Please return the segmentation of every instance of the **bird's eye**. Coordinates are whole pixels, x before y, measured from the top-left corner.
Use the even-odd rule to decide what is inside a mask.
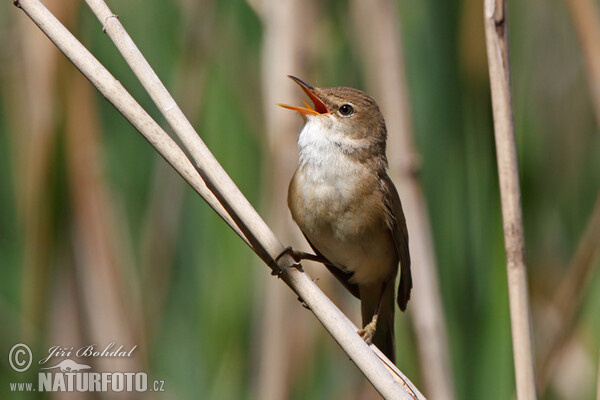
[[[349,104],[342,104],[344,105],[340,106],[338,112],[339,110],[340,115],[344,116],[345,117],[351,116],[354,112],[354,108]]]

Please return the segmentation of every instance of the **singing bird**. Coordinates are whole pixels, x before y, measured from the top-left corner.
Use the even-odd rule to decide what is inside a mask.
[[[293,76],[288,76],[299,85],[313,102],[314,109],[304,102],[305,107],[278,105],[298,112],[307,120],[298,137],[299,162],[288,189],[288,205],[292,216],[316,254],[314,255],[291,250],[295,259],[313,259],[323,262],[335,277],[355,296],[360,299],[363,329],[358,333],[368,342],[374,343],[391,361],[395,363],[394,326],[394,304],[395,282],[400,262],[400,279],[397,298],[399,309],[405,311],[412,287],[407,227],[399,195],[387,172],[386,143],[387,133],[383,115],[374,99],[362,91],[348,87],[321,88],[312,86]]]

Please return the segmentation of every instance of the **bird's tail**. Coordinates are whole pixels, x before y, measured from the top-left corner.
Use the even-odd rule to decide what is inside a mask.
[[[376,287],[371,286],[367,287],[363,286],[359,286],[361,298],[361,310],[363,327],[370,323],[377,309],[382,289],[384,290],[381,307],[376,327],[376,331],[372,341],[388,358],[391,362],[395,364],[394,314],[395,310],[394,297],[394,284],[386,284],[384,289],[379,285]]]

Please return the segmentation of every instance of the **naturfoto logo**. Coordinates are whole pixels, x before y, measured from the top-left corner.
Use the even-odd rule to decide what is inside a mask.
[[[14,392],[111,392],[133,391],[140,392],[152,391],[159,392],[164,391],[164,380],[155,380],[149,383],[146,372],[88,372],[92,367],[88,364],[79,362],[67,357],[75,357],[87,359],[96,358],[106,358],[131,357],[138,345],[132,347],[118,346],[113,342],[105,346],[99,346],[95,344],[84,346],[80,348],[57,346],[50,347],[47,355],[38,362],[39,366],[49,364],[39,369],[37,387],[35,387],[33,382],[10,382],[10,390]],[[26,344],[20,343],[13,346],[9,354],[9,363],[15,372],[24,372],[31,366],[33,357],[31,350]]]

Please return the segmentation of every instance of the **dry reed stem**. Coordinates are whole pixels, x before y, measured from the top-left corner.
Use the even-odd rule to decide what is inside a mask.
[[[400,385],[377,356],[356,333],[357,329],[318,288],[308,275],[293,267],[294,262],[288,254],[279,258],[276,266],[272,261],[285,250],[283,246],[237,188],[200,139],[118,21],[104,3],[90,0],[89,4],[97,11],[105,28],[131,66],[173,128],[181,137],[197,164],[197,169],[207,186],[233,218],[253,246],[254,251],[300,296],[323,325],[385,399],[423,399],[418,391],[398,369],[392,369],[393,373],[402,379],[405,385]],[[60,23],[38,0],[22,0],[15,2],[101,92],[149,141],[185,178],[186,163],[176,156],[178,148],[119,83]],[[406,390],[406,384],[413,390]]]
[[[556,365],[560,360],[561,350],[574,330],[577,311],[579,310],[588,286],[589,280],[595,266],[594,260],[600,246],[600,192],[589,221],[565,276],[557,290],[554,303],[557,307],[559,322],[555,331],[549,332],[549,345],[544,348],[539,361],[540,370],[538,385],[542,394],[546,390]],[[573,19],[573,24],[579,40],[587,78],[589,85],[590,95],[596,120],[596,127],[600,130],[600,46],[600,14],[596,3],[591,0],[565,0]]]
[[[39,335],[45,303],[48,293],[49,260],[52,259],[51,204],[46,194],[49,189],[49,175],[52,170],[52,160],[55,153],[56,132],[53,105],[56,100],[57,69],[59,60],[58,53],[45,42],[45,38],[33,27],[20,20],[15,23],[21,56],[15,60],[15,67],[19,69],[19,90],[13,91],[19,96],[14,100],[17,106],[14,113],[15,125],[13,138],[17,155],[14,160],[15,181],[17,196],[16,202],[23,233],[23,272],[21,282],[21,336],[24,341],[34,343],[41,339]],[[54,5],[62,14],[65,3]]]
[[[71,239],[73,244],[76,282],[80,290],[79,296],[85,324],[90,328],[87,333],[91,342],[106,345],[118,339],[119,343],[129,348],[137,344],[136,357],[111,360],[102,358],[97,360],[98,367],[104,370],[111,368],[121,371],[138,371],[143,368],[139,361],[145,357],[145,349],[141,341],[137,329],[140,325],[139,314],[132,309],[132,305],[140,303],[132,300],[132,292],[126,284],[124,264],[117,250],[117,244],[115,240],[116,222],[115,214],[109,190],[102,176],[99,136],[99,123],[92,90],[83,77],[77,75],[67,81],[67,97],[66,108],[78,111],[66,114],[66,146],[67,168],[74,223],[74,227]],[[77,74],[72,70],[68,70],[67,75]]]
[[[185,189],[181,180],[175,179],[173,172],[162,160],[158,159],[153,166],[151,190],[150,198],[144,219],[139,254],[141,261],[140,280],[142,284],[143,307],[145,334],[149,349],[152,348],[162,321],[171,281],[171,267],[174,263],[176,245],[179,238]]]
[[[306,0],[262,0],[261,4],[252,4],[261,20],[263,28],[261,76],[263,93],[263,107],[265,118],[264,146],[269,152],[263,168],[264,198],[262,202],[269,211],[267,220],[272,228],[284,242],[295,244],[304,242],[288,211],[286,198],[288,184],[296,166],[296,141],[299,118],[293,113],[275,106],[277,102],[295,97],[297,88],[286,75],[306,76],[303,47],[307,45],[306,32],[312,32],[311,25],[315,23],[307,16],[310,5]],[[293,319],[295,314],[291,311],[298,305],[282,285],[266,285],[259,294],[261,303],[256,307],[261,311],[260,326],[257,330],[258,344],[258,368],[256,380],[255,398],[269,400],[289,398],[294,378],[303,366],[298,359],[298,350],[302,354],[309,353],[306,348],[307,341],[314,340],[314,333],[308,330],[304,319]],[[288,346],[290,339],[296,344],[292,347]]]
[[[584,297],[588,290],[594,267],[598,264],[596,260],[600,252],[600,193],[599,193],[593,210],[583,235],[579,241],[575,254],[569,265],[567,272],[556,292],[553,303],[558,313],[558,322],[556,330],[549,332],[548,346],[543,351],[540,358],[539,382],[538,386],[540,393],[544,393],[548,386],[556,366],[560,359],[564,346],[572,335],[576,325],[577,312],[581,307]]]
[[[390,165],[390,174],[396,182],[407,220],[414,284],[412,304],[409,308],[415,332],[425,392],[432,398],[442,400],[454,399],[454,389],[447,334],[429,218],[426,204],[417,172],[419,168],[419,157],[414,140],[401,37],[396,3],[391,0],[376,0],[369,2],[355,0],[351,3],[354,24],[357,30],[356,38],[362,53],[361,61],[365,64],[367,84],[379,103],[386,120],[388,131],[388,157]]]
[[[179,238],[183,204],[185,197],[185,183],[179,179],[174,179],[173,170],[161,160],[157,158],[153,166],[153,180],[149,204],[142,233],[139,253],[144,267],[141,272],[141,279],[144,290],[144,302],[146,334],[150,349],[155,339],[166,305],[168,289],[170,284],[170,269],[173,265],[176,244]],[[192,121],[196,121],[203,107],[203,86],[207,72],[200,60],[207,56],[211,42],[207,38],[213,37],[214,6],[213,1],[179,0],[184,50],[177,67],[175,90],[183,105],[188,111],[188,116]]]
[[[598,364],[598,370],[597,385],[597,389],[596,400],[600,400],[600,353],[599,351]]]
[[[585,67],[590,87],[590,94],[597,122],[598,128],[600,128],[600,25],[600,15],[597,4],[594,0],[566,0],[567,6],[569,7],[580,44]]]
[[[173,167],[197,193],[201,195],[209,204],[242,239],[247,240],[228,214],[198,175],[194,167],[185,154],[166,133],[139,105],[123,87],[60,23],[39,1],[19,1],[17,5],[25,11],[35,12],[40,21],[36,23],[52,41],[61,40],[61,45],[56,45],[78,68],[80,63],[85,69],[84,74],[128,120]],[[76,63],[73,58],[77,59]]]
[[[274,253],[281,254],[284,248],[275,237],[207,148],[181,110],[118,20],[118,16],[114,14],[102,0],[85,0],[103,26],[103,30],[107,33],[130,67],[184,146],[209,190],[215,195],[223,207],[242,231],[254,250],[265,262],[272,264],[274,257],[269,254],[269,250],[275,250]],[[221,190],[215,191],[216,186]],[[291,256],[287,258],[290,263]]]
[[[491,91],[498,168],[507,266],[509,297],[517,395],[518,400],[531,400],[536,398],[532,336],[526,264],[525,263],[525,248],[520,197],[518,167],[510,82],[510,73],[506,3],[502,0],[484,0],[484,22]]]

